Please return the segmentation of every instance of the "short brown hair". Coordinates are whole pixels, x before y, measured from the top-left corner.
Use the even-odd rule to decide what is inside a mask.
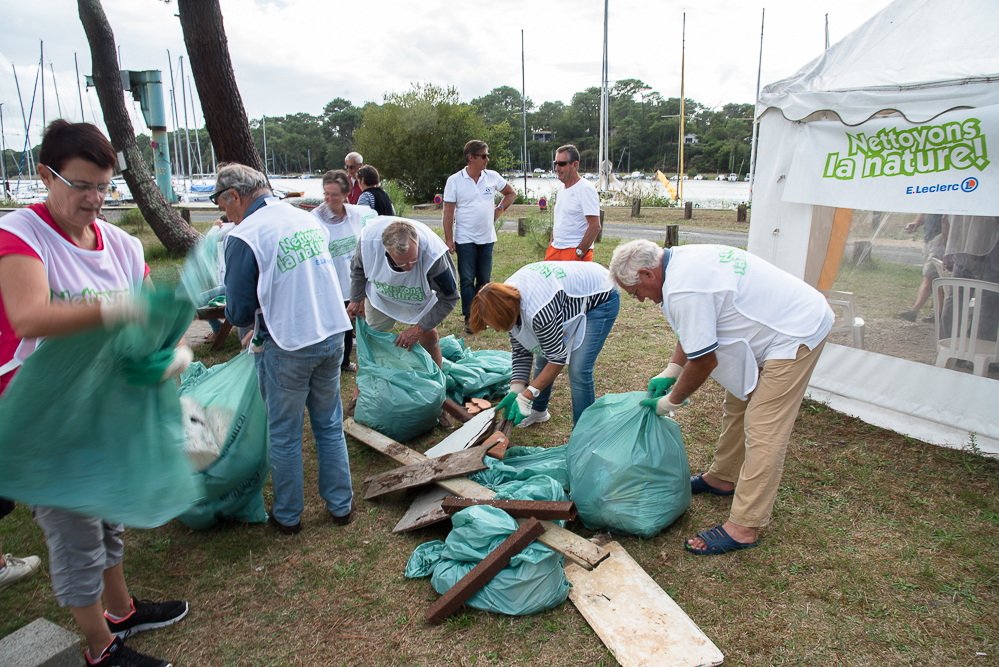
[[[376,168],[370,165],[365,165],[360,167],[357,173],[357,178],[367,187],[373,187],[379,185],[379,174]]]
[[[567,144],[560,147],[555,151],[556,156],[560,153],[564,152],[568,153],[569,162],[576,162],[580,160],[579,152],[576,146],[571,144]]]
[[[516,323],[519,315],[521,298],[519,290],[515,287],[502,283],[490,282],[483,286],[475,296],[471,305],[469,321],[469,328],[475,333],[481,332],[488,326],[499,331],[510,331]]]
[[[464,157],[467,163],[470,159],[470,156],[484,150],[488,149],[488,144],[480,140],[470,140],[465,144],[463,152]]]
[[[111,143],[95,125],[88,123],[71,123],[63,119],[58,119],[49,124],[44,134],[39,155],[39,162],[59,173],[68,161],[75,157],[79,157],[105,169],[113,169],[117,161],[117,155]]]
[[[322,182],[323,186],[332,183],[338,184],[343,195],[349,195],[351,188],[347,173],[343,170],[330,170],[325,173],[322,178]]]

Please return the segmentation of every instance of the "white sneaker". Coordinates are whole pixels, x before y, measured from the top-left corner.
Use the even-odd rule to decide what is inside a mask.
[[[524,428],[536,424],[546,422],[550,419],[550,413],[546,410],[540,412],[532,409],[531,414],[522,420],[517,426],[519,428]]]
[[[10,554],[5,554],[6,568],[0,574],[0,591],[1,591],[11,586],[20,580],[31,576],[40,568],[40,558],[36,556],[29,556],[23,559],[14,557]]]

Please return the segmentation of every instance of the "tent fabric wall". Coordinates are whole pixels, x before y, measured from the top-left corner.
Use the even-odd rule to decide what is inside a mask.
[[[999,103],[999,40],[995,39],[995,26],[999,24],[999,2],[975,0],[958,3],[945,0],[897,0],[790,77],[767,86],[761,94],[755,113],[759,126],[748,250],[814,285],[829,244],[830,216],[816,205],[783,201],[784,187],[807,122],[836,120],[854,126],[881,112],[892,111],[921,124],[953,108],[990,106]],[[999,381],[848,347],[827,344],[812,376],[809,392],[811,397],[870,423],[938,445],[959,448],[969,445],[972,432],[981,451],[999,455],[999,422],[994,416],[999,400]]]

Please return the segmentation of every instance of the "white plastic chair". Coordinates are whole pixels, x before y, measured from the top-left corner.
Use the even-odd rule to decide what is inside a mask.
[[[854,305],[854,293],[829,290],[819,290],[827,299],[830,306],[840,308],[842,312],[842,322],[838,317],[829,334],[849,331],[852,335],[853,347],[864,350],[864,337],[866,325],[864,319],[855,314]]]
[[[942,261],[934,257],[931,257],[930,260],[936,269],[940,278],[948,278],[952,277],[952,272],[946,269]]]
[[[944,367],[949,359],[953,358],[972,362],[974,375],[985,376],[991,363],[995,363],[999,357],[999,342],[992,340],[978,340],[981,319],[984,292],[994,293],[999,300],[999,284],[976,280],[956,278],[936,278],[933,283],[938,355],[935,366]],[[948,290],[952,296],[950,305],[951,319],[949,331],[941,332],[941,320],[947,307],[946,298]]]

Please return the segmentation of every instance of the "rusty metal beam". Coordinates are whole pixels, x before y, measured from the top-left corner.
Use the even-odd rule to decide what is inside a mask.
[[[426,618],[428,622],[435,625],[442,622],[453,613],[504,568],[508,565],[512,557],[519,553],[545,532],[545,528],[537,519],[531,518],[523,524],[484,559],[454,585],[426,611]]]
[[[441,507],[447,515],[452,515],[465,508],[478,505],[487,505],[506,511],[512,518],[532,518],[551,520],[571,520],[576,518],[577,512],[574,502],[570,501],[548,501],[497,499],[481,499],[449,497],[443,499]]]

